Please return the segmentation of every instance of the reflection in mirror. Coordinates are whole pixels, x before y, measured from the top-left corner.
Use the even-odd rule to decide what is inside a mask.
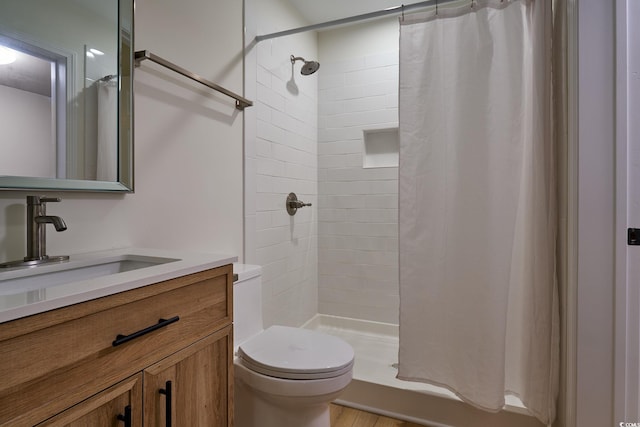
[[[132,43],[132,0],[3,0],[0,22],[0,130],[0,188],[21,189],[29,188],[110,191],[131,191],[133,178],[131,125]]]
[[[67,137],[66,130],[66,68],[70,58],[60,54],[23,42],[0,35],[0,47],[5,59],[0,61],[0,127],[3,131],[1,136],[3,156],[0,157],[0,170],[3,175],[26,176],[49,178],[66,178],[65,157]],[[70,136],[69,145],[74,144]]]

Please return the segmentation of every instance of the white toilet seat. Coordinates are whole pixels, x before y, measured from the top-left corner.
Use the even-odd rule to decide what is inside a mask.
[[[339,376],[328,378],[319,379],[299,380],[286,379],[265,375],[257,372],[247,367],[242,359],[236,358],[234,362],[234,373],[236,380],[250,387],[254,390],[266,396],[295,398],[296,400],[305,399],[309,399],[322,401],[326,400],[327,403],[336,397],[326,398],[329,396],[340,393],[351,381],[352,377],[352,369]]]
[[[245,367],[261,374],[277,378],[299,380],[309,380],[331,378],[341,376],[351,371],[354,363],[354,353],[351,346],[338,338],[311,330],[282,326],[272,326],[239,346],[238,355]]]

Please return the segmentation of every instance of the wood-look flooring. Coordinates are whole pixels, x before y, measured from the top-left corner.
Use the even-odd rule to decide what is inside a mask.
[[[331,416],[331,427],[423,427],[417,424],[398,420],[343,406],[335,404],[331,404],[330,410]]]

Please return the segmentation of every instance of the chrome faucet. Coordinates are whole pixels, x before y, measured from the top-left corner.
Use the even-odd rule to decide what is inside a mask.
[[[60,202],[61,198],[55,198],[40,196],[27,196],[27,255],[21,260],[0,264],[0,268],[21,267],[33,266],[45,263],[60,262],[68,260],[70,256],[50,256],[46,255],[46,224],[52,224],[58,232],[65,231],[67,227],[64,221],[60,216],[46,215],[46,203],[51,202]]]
[[[61,261],[69,257],[54,257],[51,259],[46,253],[46,229],[45,225],[49,223],[54,225],[57,232],[65,231],[67,227],[63,219],[57,216],[46,215],[46,203],[51,202],[60,202],[61,198],[55,198],[35,196],[27,196],[27,255],[23,260],[27,262],[35,261],[46,262],[52,262]]]

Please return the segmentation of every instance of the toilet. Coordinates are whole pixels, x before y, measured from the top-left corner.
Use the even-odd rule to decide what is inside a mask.
[[[354,359],[352,346],[339,338],[315,331],[284,326],[272,326],[263,330],[262,315],[262,301],[261,266],[234,263],[234,272],[239,276],[234,283],[234,370],[235,382],[234,387],[235,427],[330,427],[329,403],[337,397],[351,381]]]

